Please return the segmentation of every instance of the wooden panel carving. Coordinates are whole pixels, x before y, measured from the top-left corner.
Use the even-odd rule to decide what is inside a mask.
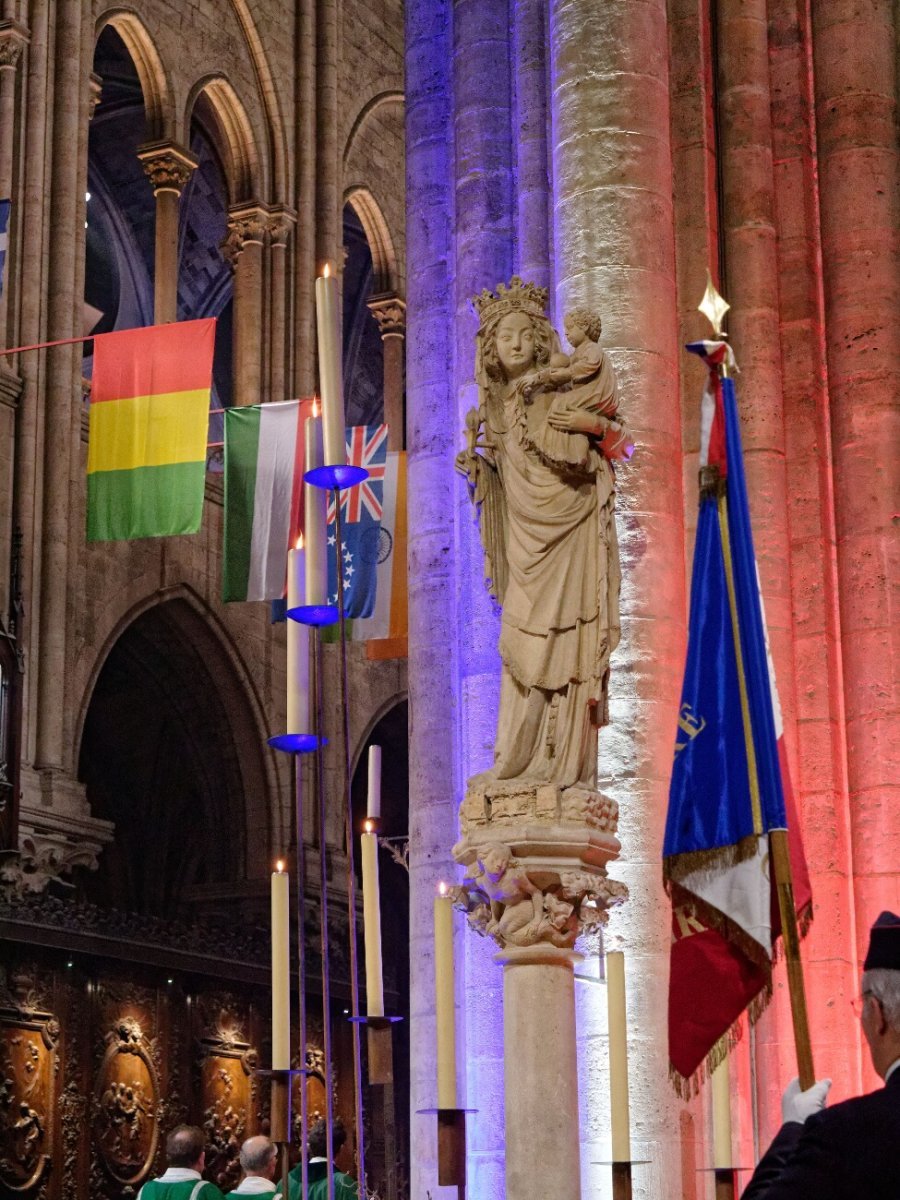
[[[93,1097],[93,1119],[96,1148],[106,1169],[116,1182],[125,1185],[133,1185],[143,1180],[149,1173],[157,1148],[159,1133],[157,1120],[160,1094],[157,1072],[144,1041],[144,1034],[139,1020],[125,1016],[106,1035],[106,1050],[97,1075]]]
[[[206,1176],[225,1192],[237,1186],[241,1176],[238,1158],[241,1144],[255,1130],[250,1127],[257,1104],[258,1081],[254,1073],[258,1065],[257,1053],[247,1040],[248,1018],[243,1004],[227,992],[200,997],[198,1005],[200,1062],[199,1066],[202,1124],[207,1136]]]
[[[0,1037],[0,1186],[14,1194],[29,1193],[40,1184],[51,1162],[54,1149],[54,1121],[56,1050],[60,1029],[58,1020],[52,1013],[33,1007],[42,1000],[33,987],[33,976],[21,971],[14,983],[19,999],[3,1007]]]

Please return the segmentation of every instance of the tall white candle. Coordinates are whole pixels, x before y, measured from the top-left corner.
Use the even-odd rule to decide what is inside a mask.
[[[293,620],[287,620],[287,721],[286,734],[306,734],[310,732],[309,688],[309,628]],[[304,603],[305,552],[303,548],[295,548],[288,552],[288,575],[287,602],[289,610]]]
[[[727,1053],[712,1074],[713,1129],[714,1147],[714,1168],[719,1169],[731,1169],[733,1165],[732,1154],[731,1104],[730,1089],[730,1073]]]
[[[346,461],[345,426],[342,375],[342,321],[339,282],[326,263],[323,275],[316,279],[315,292],[320,389],[323,405],[325,466],[344,465]]]
[[[436,1002],[437,1078],[437,1106],[442,1109],[457,1108],[456,1050],[455,1025],[455,969],[453,949],[452,902],[445,884],[441,883],[434,901],[434,955]]]
[[[327,602],[328,573],[327,568],[327,506],[328,496],[326,490],[304,483],[304,543],[306,555],[305,599],[300,602],[310,606],[324,606]],[[304,428],[305,448],[305,469],[310,470],[323,464],[323,445],[322,422],[318,414],[306,419]]]
[[[290,992],[289,959],[290,939],[289,908],[290,899],[288,874],[284,871],[283,864],[279,861],[278,868],[271,876],[272,1018],[272,1066],[275,1071],[290,1068]]]
[[[627,1046],[627,1022],[624,955],[619,951],[612,951],[606,955],[611,1121],[612,1158],[613,1162],[631,1162]]]
[[[365,829],[361,836],[361,851],[366,979],[367,1015],[384,1017],[383,977],[377,837],[371,822],[367,821]]]
[[[374,821],[379,821],[381,814],[381,786],[382,750],[380,746],[373,745],[369,747],[368,766],[367,817]]]

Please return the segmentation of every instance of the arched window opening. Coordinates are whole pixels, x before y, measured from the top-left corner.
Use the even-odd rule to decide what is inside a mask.
[[[377,323],[368,308],[368,301],[372,298],[374,275],[372,254],[362,224],[352,206],[346,204],[343,216],[343,235],[346,254],[343,278],[344,389],[348,425],[379,424],[384,418],[384,350]]]

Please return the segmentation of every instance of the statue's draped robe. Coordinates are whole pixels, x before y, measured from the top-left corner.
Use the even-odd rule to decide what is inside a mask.
[[[606,721],[609,655],[619,640],[619,564],[614,518],[614,475],[594,438],[554,430],[545,423],[549,408],[578,408],[612,418],[617,413],[614,374],[597,346],[598,360],[590,364],[591,382],[580,383],[577,374],[571,391],[538,395],[530,406],[514,394],[490,398],[486,406],[493,461],[505,499],[505,548],[506,570],[499,649],[502,661],[502,680],[493,776],[498,779],[522,778],[596,787],[597,726]]]

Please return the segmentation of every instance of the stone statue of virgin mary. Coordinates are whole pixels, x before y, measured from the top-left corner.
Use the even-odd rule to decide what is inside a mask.
[[[565,332],[573,352],[566,356],[546,315],[547,291],[514,277],[508,286],[482,292],[473,302],[480,319],[475,360],[480,403],[466,415],[467,448],[457,457],[457,469],[466,476],[478,514],[488,588],[502,611],[499,645],[502,679],[493,768],[469,785],[515,780],[526,787],[597,788],[597,728],[606,722],[610,655],[618,643],[620,574],[615,522],[615,460],[629,457],[633,446],[618,414],[615,374],[599,343],[600,321],[593,312],[578,309],[565,315]]]

